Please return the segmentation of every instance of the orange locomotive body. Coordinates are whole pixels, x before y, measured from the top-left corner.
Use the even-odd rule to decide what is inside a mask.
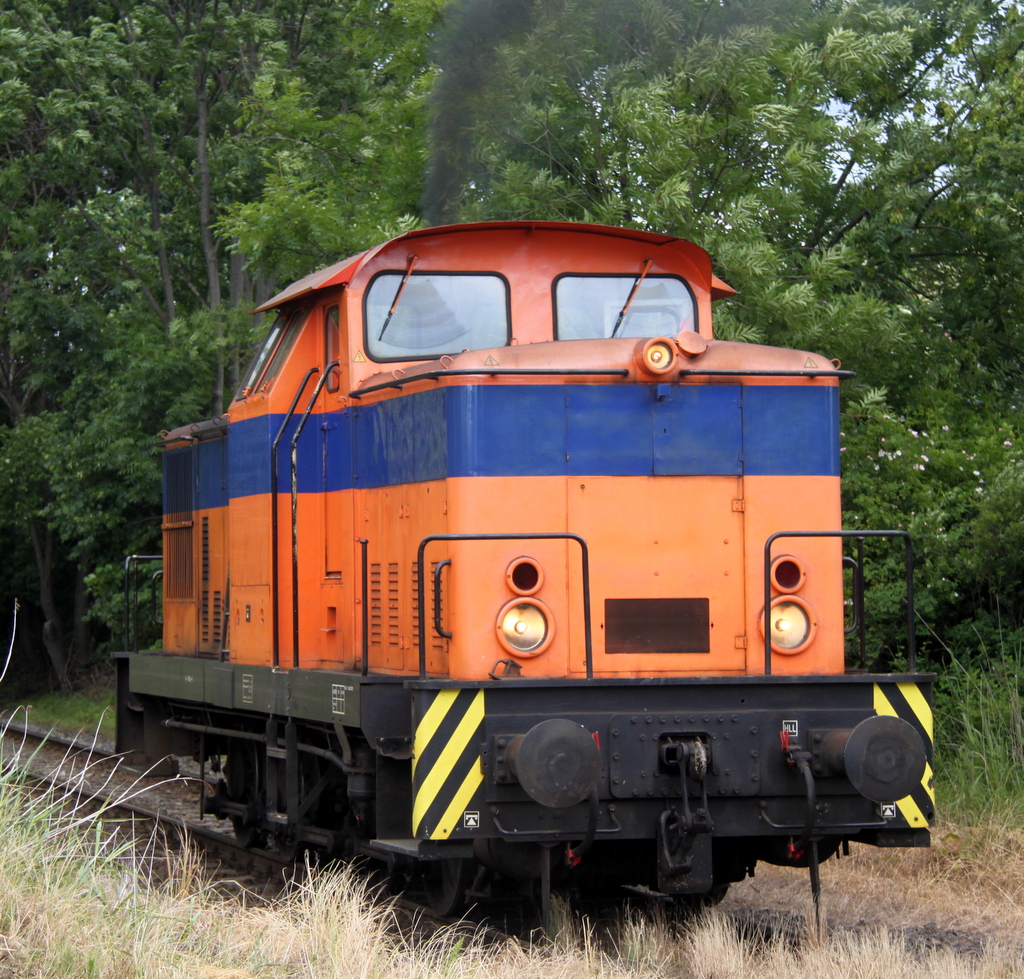
[[[930,676],[846,673],[838,434],[838,369],[817,353],[714,340],[711,302],[733,291],[713,276],[706,252],[681,239],[626,229],[535,222],[469,225],[415,231],[298,281],[265,306],[279,312],[225,417],[170,432],[164,443],[164,649],[120,657],[119,738],[142,761],[173,750],[224,766],[216,794],[206,804],[253,841],[305,842],[423,867],[436,905],[449,911],[462,899],[473,867],[531,886],[644,884],[673,894],[715,894],[764,859],[803,865],[852,838],[887,846],[926,844],[932,805]]]

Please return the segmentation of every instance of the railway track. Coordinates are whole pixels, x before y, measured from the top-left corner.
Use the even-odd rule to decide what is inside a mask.
[[[9,718],[1,719],[3,742],[2,765],[20,767],[35,785],[74,795],[76,807],[87,803],[96,815],[133,833],[140,847],[145,849],[154,831],[159,831],[172,851],[189,843],[200,847],[211,881],[224,892],[245,892],[249,899],[274,900],[301,879],[307,865],[292,854],[243,846],[224,823],[209,815],[199,818],[199,795],[205,786],[198,773],[186,769],[176,777],[151,776],[126,768],[111,746],[98,737],[71,736],[18,723]],[[441,929],[463,926],[496,943],[515,939],[482,920],[438,917],[424,904],[406,895],[387,895],[395,927],[406,936],[433,934]],[[375,889],[384,893],[383,882]]]

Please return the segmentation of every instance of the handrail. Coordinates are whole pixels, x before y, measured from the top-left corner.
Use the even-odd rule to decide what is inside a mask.
[[[159,568],[151,577],[150,586],[151,584],[151,618],[154,625],[163,626],[164,622],[163,618],[158,616],[157,612],[156,587],[156,583],[158,578],[162,581],[164,577],[164,570]]]
[[[333,369],[340,366],[340,361],[336,360],[326,366],[323,373],[320,377],[291,440],[290,451],[291,504],[292,583],[293,627],[293,667],[299,667],[299,617],[298,554],[297,519],[297,443],[314,406]]]
[[[581,546],[581,553],[586,671],[587,679],[593,679],[593,661],[590,592],[589,550],[585,540],[580,535],[565,533],[489,534],[446,534],[430,535],[422,539],[417,552],[417,590],[418,606],[417,610],[419,647],[419,679],[426,679],[426,650],[424,556],[426,548],[431,542],[535,540],[574,540]]]
[[[903,538],[905,543],[906,578],[907,584],[907,610],[908,674],[916,673],[916,650],[914,630],[914,613],[913,572],[914,558],[912,541],[908,532],[901,530],[842,530],[838,531],[784,531],[775,533],[767,539],[764,549],[764,636],[765,646],[764,673],[771,676],[771,630],[770,626],[771,586],[770,576],[772,559],[771,548],[775,540],[782,538],[857,538],[861,546],[865,538]],[[861,611],[861,653],[863,662],[864,654],[863,607]],[[862,561],[858,573],[863,574]],[[860,591],[863,600],[863,584]],[[862,558],[864,551],[858,550]]]
[[[279,443],[310,377],[320,369],[313,366],[307,371],[294,395],[290,406],[271,445],[271,501],[272,561],[271,580],[273,625],[272,630],[273,652],[273,665],[276,669],[279,665],[279,581],[278,502],[277,498],[278,478],[277,452]]]
[[[487,376],[504,375],[527,376],[615,376],[626,377],[630,374],[628,368],[526,368],[474,367],[475,368],[438,369],[405,376],[349,392],[349,398],[358,399],[369,393],[390,388],[399,388],[413,381],[428,380],[436,380],[441,377],[462,376]]]
[[[138,652],[138,563],[142,561],[162,561],[164,555],[131,555],[126,557],[124,565],[124,645],[126,651]],[[131,577],[128,575],[131,568]]]
[[[828,369],[803,369],[793,370],[771,369],[710,369],[686,368],[679,371],[679,376],[754,376],[777,377],[797,376],[810,377],[835,377],[843,379],[856,377],[856,372],[850,370]]]

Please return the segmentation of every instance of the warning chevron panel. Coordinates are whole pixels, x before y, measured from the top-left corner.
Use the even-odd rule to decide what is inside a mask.
[[[934,819],[933,750],[933,714],[926,692],[915,682],[873,684],[874,708],[877,714],[898,717],[908,722],[917,730],[925,745],[927,761],[921,783],[911,794],[896,802],[899,814],[911,828],[927,828]]]
[[[420,839],[447,839],[455,831],[475,828],[473,819],[464,819],[465,812],[478,810],[482,802],[474,799],[483,784],[479,750],[484,716],[484,690],[447,689],[422,693],[418,706],[419,716],[415,731],[413,755],[413,834]]]

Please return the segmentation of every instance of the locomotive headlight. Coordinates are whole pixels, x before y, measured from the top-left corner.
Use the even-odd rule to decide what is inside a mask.
[[[793,602],[785,602],[774,606],[771,611],[771,639],[773,643],[785,649],[792,649],[801,644],[805,641],[810,630],[810,622],[804,610]]]
[[[677,358],[677,349],[673,341],[667,338],[657,337],[640,340],[634,349],[634,361],[639,369],[649,374],[660,376],[670,372],[676,364]]]
[[[775,651],[786,654],[792,654],[802,652],[813,638],[816,623],[810,607],[801,599],[786,595],[774,600],[769,611],[769,622],[771,645]],[[762,615],[761,627],[763,635],[764,619]]]
[[[509,602],[500,610],[497,621],[497,634],[500,642],[514,655],[531,657],[540,654],[549,644],[553,634],[550,614],[546,607],[539,600],[531,598],[520,598]]]

